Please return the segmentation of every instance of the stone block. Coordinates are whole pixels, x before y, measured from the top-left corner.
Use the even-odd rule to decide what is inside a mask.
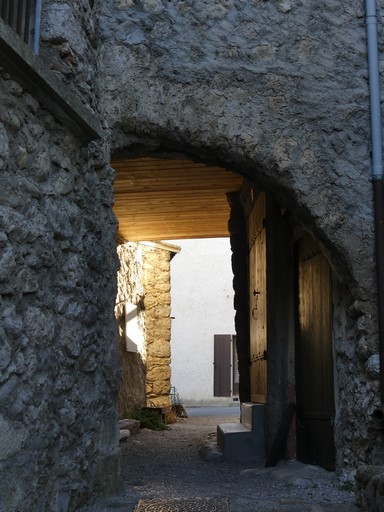
[[[157,381],[159,382],[163,381],[167,381],[170,379],[171,373],[170,368],[167,364],[166,366],[155,366],[148,370],[147,375],[147,381],[149,382],[153,382]]]
[[[119,441],[122,442],[126,441],[126,440],[130,437],[131,433],[129,429],[120,429],[120,436]]]
[[[363,486],[367,484],[373,477],[380,474],[384,474],[384,465],[362,465],[357,468],[356,474],[356,478],[357,484]]]
[[[363,508],[367,512],[381,512],[384,508],[382,508],[384,485],[384,466],[374,465],[363,465],[358,468],[356,472],[356,497],[358,505]],[[381,503],[379,508],[379,502]]]
[[[0,416],[0,460],[4,460],[10,457],[20,451],[25,440],[27,436],[27,432],[25,427],[22,424],[9,422],[2,416]]]
[[[118,451],[114,453],[111,453],[101,458],[98,463],[95,476],[94,486],[95,494],[107,495],[110,494],[117,494],[118,490],[121,485],[120,468],[120,455]]]
[[[131,419],[121,419],[123,420],[119,420],[119,425],[120,431],[125,429],[129,430],[131,434],[135,434],[139,433],[140,427],[140,422],[139,420]]]

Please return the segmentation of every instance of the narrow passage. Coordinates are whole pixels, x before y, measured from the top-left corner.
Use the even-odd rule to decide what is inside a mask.
[[[102,506],[91,508],[92,512],[133,512],[140,499],[158,499],[227,497],[229,504],[229,512],[322,512],[356,512],[354,492],[344,490],[333,474],[319,468],[305,466],[296,462],[282,463],[276,468],[267,469],[254,467],[251,463],[243,464],[226,464],[213,451],[202,448],[216,442],[216,424],[239,421],[239,409],[235,406],[223,411],[219,408],[215,409],[187,409],[189,416],[172,425],[169,430],[157,431],[142,429],[139,434],[133,435],[126,442],[121,444],[122,456],[122,477],[125,486],[124,495],[110,502],[110,509],[107,502]]]

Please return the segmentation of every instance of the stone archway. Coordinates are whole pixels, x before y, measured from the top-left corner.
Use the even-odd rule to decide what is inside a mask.
[[[292,257],[288,252],[283,253],[280,240],[281,236],[290,238],[292,244],[295,238],[294,232],[311,232],[315,235],[319,233],[323,238],[318,239],[331,262],[334,278],[333,300],[335,311],[333,322],[335,350],[336,397],[339,397],[355,378],[355,374],[350,365],[345,365],[343,361],[345,357],[357,360],[357,354],[352,352],[350,343],[352,335],[361,338],[363,333],[356,333],[355,319],[360,323],[364,317],[363,312],[356,311],[357,303],[353,304],[353,288],[347,284],[351,279],[348,270],[342,267],[343,259],[329,241],[324,241],[325,237],[310,214],[302,207],[295,203],[293,190],[283,195],[280,183],[271,183],[269,187],[268,195],[271,199],[273,206],[275,253],[280,253],[274,264],[274,274],[275,284],[281,295],[281,286],[278,282],[278,273],[284,277],[285,271],[281,263],[284,259]],[[354,448],[355,452],[350,451],[350,442],[340,434],[341,430],[345,433],[353,429],[359,421],[356,413],[344,397],[337,400],[335,425],[337,452],[337,469],[342,470],[345,466],[350,468],[357,453],[362,454],[363,445],[356,441]],[[271,363],[275,366],[274,377],[284,381],[284,385],[273,392],[275,402],[275,406],[271,408],[270,423],[276,425],[271,430],[269,442],[271,442],[276,430],[276,426],[281,419],[282,409],[289,399],[292,390],[289,383],[294,383],[294,376],[288,375],[294,371],[279,363],[280,357],[295,357],[289,352],[276,351]],[[242,285],[237,282],[238,300],[237,304],[238,326],[239,331],[243,331],[246,305],[240,306],[239,298],[242,294],[241,289]],[[134,155],[138,147],[141,154],[148,143],[143,139],[139,145],[137,138],[130,148],[129,141],[124,149]],[[294,327],[292,318],[286,325],[276,330],[275,336],[281,336],[284,328],[291,331],[288,336],[292,339]],[[241,252],[236,245],[237,236],[233,227],[237,221],[232,218],[234,256],[235,260],[240,256]],[[244,369],[248,365],[246,349],[242,351]],[[242,379],[244,396],[247,396],[247,378]],[[236,198],[230,193],[230,201],[235,209]],[[292,309],[289,314],[293,316],[293,306],[291,302],[288,308]],[[252,165],[248,163],[245,167],[248,173]],[[349,463],[346,462],[345,452],[349,453]],[[255,176],[252,182],[261,184]],[[239,265],[235,274],[235,282],[238,275]],[[368,426],[365,435],[370,435]],[[168,152],[172,144],[169,140]],[[374,396],[372,395],[372,408],[374,403]],[[247,332],[242,335],[247,339]],[[339,462],[344,456],[344,463]],[[291,235],[287,230],[289,224]],[[276,311],[282,308],[279,304]],[[281,269],[276,274],[277,267]],[[286,300],[284,295],[282,302]],[[352,399],[348,396],[348,402]]]
[[[103,4],[100,21],[103,38],[99,53],[102,70],[101,84],[106,115],[111,125],[113,147],[133,149],[136,143],[155,148],[161,146],[191,154],[207,162],[218,163],[247,177],[257,189],[270,193],[280,208],[289,211],[295,224],[315,237],[331,266],[333,274],[335,359],[338,418],[336,425],[338,451],[337,468],[352,467],[359,461],[375,461],[383,448],[372,428],[370,415],[378,404],[377,336],[373,244],[372,196],[369,178],[369,128],[367,102],[365,35],[363,6],[343,1],[336,4],[327,1],[320,10],[314,1],[299,4],[283,1],[236,3],[179,3],[143,2],[137,5],[127,1],[116,3],[109,0]],[[131,27],[130,33],[115,30],[116,19],[123,26]],[[353,40],[360,43],[353,48],[348,42]],[[342,22],[347,30],[339,30]]]

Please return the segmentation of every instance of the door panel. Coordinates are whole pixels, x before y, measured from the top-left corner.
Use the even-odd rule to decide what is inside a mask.
[[[265,195],[261,193],[256,200],[249,218],[249,254],[250,298],[250,363],[251,397],[251,402],[267,403],[267,362],[266,358],[267,352],[267,293],[266,260]]]
[[[231,369],[231,355],[232,335],[214,335],[214,397],[231,397],[231,382],[232,378]]]
[[[334,407],[332,337],[331,271],[328,262],[320,250],[316,242],[311,236],[307,235],[298,242],[298,332],[296,350],[296,384],[298,420],[297,429],[297,455],[299,460],[307,463],[319,465],[331,470],[335,468],[335,452],[333,427]]]

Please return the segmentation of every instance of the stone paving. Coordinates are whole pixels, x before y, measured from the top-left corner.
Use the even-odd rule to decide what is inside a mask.
[[[165,499],[145,500],[140,500],[134,512],[228,512],[228,498],[203,498],[199,497],[197,498],[181,498],[169,500]]]
[[[356,500],[350,484],[341,484],[335,474],[317,467],[305,465],[295,461],[280,463],[277,467],[268,469],[241,464],[226,464],[215,447],[216,424],[227,421],[233,421],[233,418],[214,416],[207,417],[191,415],[188,419],[182,420],[163,433],[144,429],[121,444],[123,489],[120,496],[115,496],[98,502],[83,511],[90,512],[142,512],[146,510],[181,512],[199,512],[202,507],[183,509],[179,498],[198,499],[215,498],[228,501],[228,512],[357,512]],[[137,507],[140,500],[144,500],[149,509]],[[179,500],[180,508],[175,508],[175,500]],[[171,500],[165,508],[165,502],[160,500]]]
[[[296,499],[284,499],[259,502],[252,498],[247,499],[243,498],[230,497],[228,500],[228,512],[363,512],[353,503],[322,504],[316,503],[309,503],[304,500]],[[155,508],[147,509],[137,508],[127,504],[127,497],[113,497],[98,502],[94,507],[85,510],[92,512],[136,512],[165,512],[159,505],[159,500],[154,500],[154,504]],[[172,512],[203,512],[201,508],[197,506],[193,509],[172,509]],[[215,512],[214,507],[208,512]]]

